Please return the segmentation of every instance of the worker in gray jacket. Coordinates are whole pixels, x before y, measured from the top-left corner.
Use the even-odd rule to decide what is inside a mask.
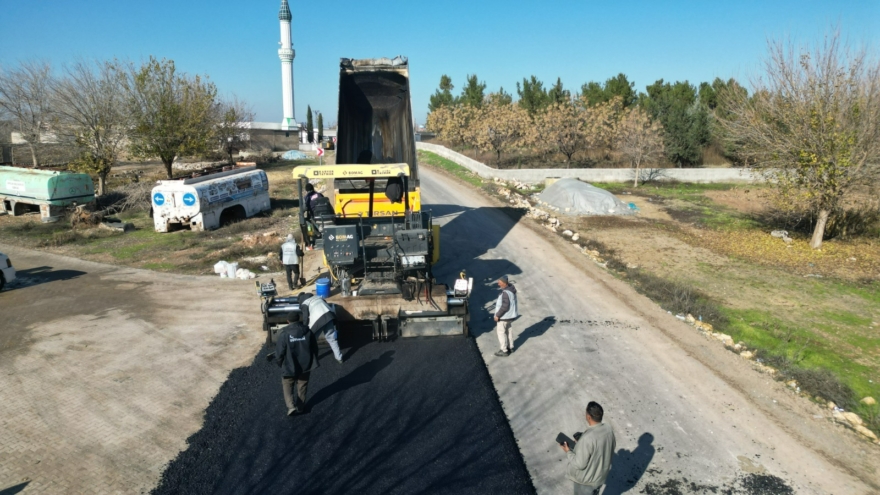
[[[566,477],[574,483],[574,495],[598,495],[601,487],[605,482],[611,468],[611,460],[616,448],[616,440],[611,426],[606,424],[602,423],[604,412],[602,406],[592,400],[587,406],[586,411],[587,428],[579,437],[573,449],[566,443],[561,444],[562,449],[567,453],[568,463]]]
[[[302,250],[299,245],[295,242],[292,234],[288,234],[286,242],[281,245],[279,255],[282,263],[284,266],[290,291],[301,285],[300,276],[300,258],[303,254]]]
[[[500,345],[500,350],[494,354],[500,357],[507,357],[513,350],[513,344],[514,340],[512,336],[511,327],[512,321],[519,317],[517,310],[516,288],[510,283],[506,275],[500,278],[497,282],[501,292],[497,299],[494,314],[494,320],[496,323],[496,330]]]
[[[322,298],[306,292],[307,293],[301,293],[298,297],[301,312],[303,316],[303,321],[316,336],[322,333],[330,346],[336,360],[341,364],[343,363],[343,357],[338,344],[337,335],[337,330],[335,326],[336,316],[328,303]]]

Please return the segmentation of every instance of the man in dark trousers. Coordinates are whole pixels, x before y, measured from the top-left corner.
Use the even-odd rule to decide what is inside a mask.
[[[500,349],[494,356],[504,357],[508,356],[513,350],[513,344],[514,340],[512,336],[511,323],[519,316],[517,308],[516,288],[509,282],[508,278],[505,274],[497,282],[501,292],[496,302],[494,314],[494,320],[496,323],[496,330],[500,345]]]
[[[606,424],[602,423],[604,412],[602,406],[592,400],[587,406],[586,411],[587,428],[579,437],[573,449],[566,443],[561,444],[562,450],[567,453],[568,463],[566,477],[574,483],[574,495],[598,495],[601,487],[605,482],[611,468],[611,460],[616,448],[616,440],[611,426]]]
[[[319,367],[317,352],[318,348],[315,336],[301,321],[301,313],[290,313],[287,319],[289,324],[283,328],[278,335],[275,353],[274,357],[282,371],[282,382],[284,399],[288,409],[288,416],[308,412],[306,404],[306,397],[309,377],[311,371]],[[296,389],[296,398],[293,389],[294,385]]]
[[[284,266],[286,274],[289,290],[294,290],[294,288],[299,287],[304,284],[304,279],[300,281],[300,262],[301,258],[304,254],[301,247],[296,242],[292,234],[288,234],[286,242],[281,245],[279,252],[279,258]]]

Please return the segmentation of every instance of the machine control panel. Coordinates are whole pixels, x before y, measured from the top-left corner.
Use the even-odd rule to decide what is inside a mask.
[[[401,251],[401,255],[406,256],[424,256],[428,254],[430,238],[430,231],[426,229],[414,229],[410,230],[402,230],[395,233],[397,248]]]
[[[336,264],[353,264],[358,255],[359,244],[359,240],[357,232],[358,227],[354,225],[344,225],[340,226],[325,226],[323,233],[323,238],[324,254],[328,262]]]

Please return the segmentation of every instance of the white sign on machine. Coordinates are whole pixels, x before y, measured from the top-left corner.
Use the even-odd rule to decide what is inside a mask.
[[[21,192],[25,192],[26,189],[24,181],[17,180],[11,179],[6,179],[6,189],[10,191]]]

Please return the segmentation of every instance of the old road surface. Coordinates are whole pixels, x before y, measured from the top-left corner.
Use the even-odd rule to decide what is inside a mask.
[[[564,479],[565,457],[554,441],[557,433],[583,431],[585,405],[592,399],[604,406],[605,416],[616,432],[618,449],[604,494],[637,493],[732,493],[878,493],[876,468],[879,464],[876,446],[842,435],[827,419],[816,419],[811,404],[784,391],[782,386],[751,369],[745,361],[706,339],[597,267],[561,238],[537,234],[517,210],[506,208],[435,170],[421,172],[424,208],[432,210],[442,224],[442,265],[435,270],[436,278],[447,281],[463,268],[476,280],[471,302],[471,326],[538,493],[570,493],[570,485]],[[499,292],[494,281],[506,273],[518,289],[520,319],[513,324],[516,350],[508,357],[494,357],[498,344],[490,313]]]
[[[374,343],[343,335],[344,366],[336,364],[325,348],[309,388],[311,414],[286,418],[277,367],[265,360],[256,301],[250,284],[111,267],[0,246],[24,272],[25,285],[0,293],[0,491],[46,493],[337,493],[571,493],[564,476],[565,458],[553,439],[559,431],[571,434],[584,428],[583,409],[589,399],[602,403],[619,442],[605,493],[877,494],[874,466],[879,465],[873,446],[848,440],[824,419],[815,419],[802,401],[751,369],[747,363],[700,336],[594,266],[564,242],[538,234],[518,215],[438,172],[422,170],[423,203],[443,222],[442,263],[435,268],[436,278],[449,282],[462,268],[475,278],[471,326],[475,339],[429,339]],[[492,280],[506,273],[518,287],[522,317],[514,325],[516,351],[506,359],[493,356],[498,346],[488,311],[498,294]]]
[[[156,485],[165,464],[186,446],[186,438],[201,427],[204,411],[232,369],[248,364],[263,343],[253,332],[260,324],[259,313],[252,310],[252,283],[215,278],[173,275],[104,265],[46,253],[0,245],[0,250],[10,256],[19,278],[0,294],[0,493],[142,493]]]

